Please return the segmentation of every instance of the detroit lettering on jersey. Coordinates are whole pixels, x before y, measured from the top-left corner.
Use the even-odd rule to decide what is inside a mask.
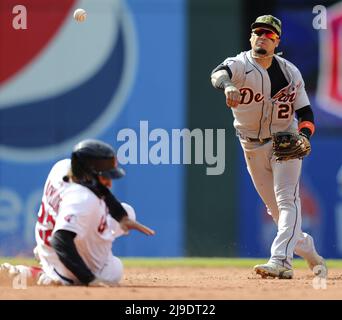
[[[289,84],[284,75],[279,65],[279,62],[274,58],[271,65],[267,70],[271,83],[271,92],[272,100],[280,102],[295,102],[296,92],[287,93],[287,90],[284,90]],[[252,88],[240,88],[241,98],[241,104],[249,104],[254,100],[257,102],[263,101],[264,97],[261,93],[254,93]],[[254,70],[252,69],[246,72],[246,75]]]
[[[253,102],[251,101],[259,102],[263,101],[264,97],[260,92],[256,93],[255,94],[251,88],[242,88],[240,89],[239,89],[241,96],[240,104],[249,104]],[[296,94],[295,92],[291,93],[290,94],[285,91],[281,91],[271,98],[275,101],[282,102],[294,102],[295,100]]]
[[[271,137],[272,133],[280,131],[297,131],[298,127],[297,119],[295,119],[295,111],[310,104],[309,100],[305,91],[304,84],[301,74],[295,65],[283,58],[278,56],[274,57],[272,65],[267,69],[262,68],[251,55],[251,51],[242,52],[235,57],[228,57],[221,65],[230,71],[231,81],[235,87],[239,89],[241,94],[241,103],[235,108],[231,109],[234,116],[234,125],[239,135],[251,138],[263,139]]]

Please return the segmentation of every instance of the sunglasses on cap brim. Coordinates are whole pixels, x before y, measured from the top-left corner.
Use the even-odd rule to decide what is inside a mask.
[[[252,31],[255,35],[260,36],[264,34],[265,34],[265,37],[270,39],[273,40],[279,39],[279,37],[276,33],[271,30],[266,29],[262,28],[255,28],[257,29],[253,29]]]

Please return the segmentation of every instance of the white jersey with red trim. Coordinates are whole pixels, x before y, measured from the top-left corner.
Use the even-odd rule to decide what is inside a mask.
[[[37,244],[36,251],[43,262],[43,269],[48,274],[52,274],[56,271],[69,279],[76,280],[74,276],[60,261],[54,250],[50,245],[51,237],[56,231],[61,229],[71,231],[77,234],[74,240],[78,252],[90,270],[95,274],[102,269],[110,256],[112,256],[112,243],[114,239],[124,234],[118,222],[109,215],[107,207],[104,201],[100,199],[89,189],[79,184],[71,182],[64,181],[63,177],[67,175],[70,170],[71,164],[70,159],[65,159],[56,163],[50,172],[46,181],[40,209],[38,215],[35,234]]]

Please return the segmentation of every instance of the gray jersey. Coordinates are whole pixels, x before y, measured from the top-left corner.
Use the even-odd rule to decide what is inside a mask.
[[[297,67],[285,59],[278,56],[274,56],[278,63],[288,83],[289,84],[271,97],[271,82],[267,71],[258,64],[251,55],[251,51],[239,53],[236,57],[229,57],[223,63],[232,71],[231,81],[235,87],[239,88],[241,95],[241,103],[235,108],[231,108],[235,119],[234,126],[241,136],[262,139],[270,137],[272,133],[282,131],[296,131],[298,126],[297,121],[294,116],[294,111],[310,104],[301,74]]]

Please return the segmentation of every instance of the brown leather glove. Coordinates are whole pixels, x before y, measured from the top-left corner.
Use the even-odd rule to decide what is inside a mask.
[[[277,132],[272,135],[273,145],[273,154],[276,158],[277,161],[285,161],[293,159],[301,159],[310,154],[311,150],[311,145],[309,139],[305,135],[300,133],[284,132]]]

